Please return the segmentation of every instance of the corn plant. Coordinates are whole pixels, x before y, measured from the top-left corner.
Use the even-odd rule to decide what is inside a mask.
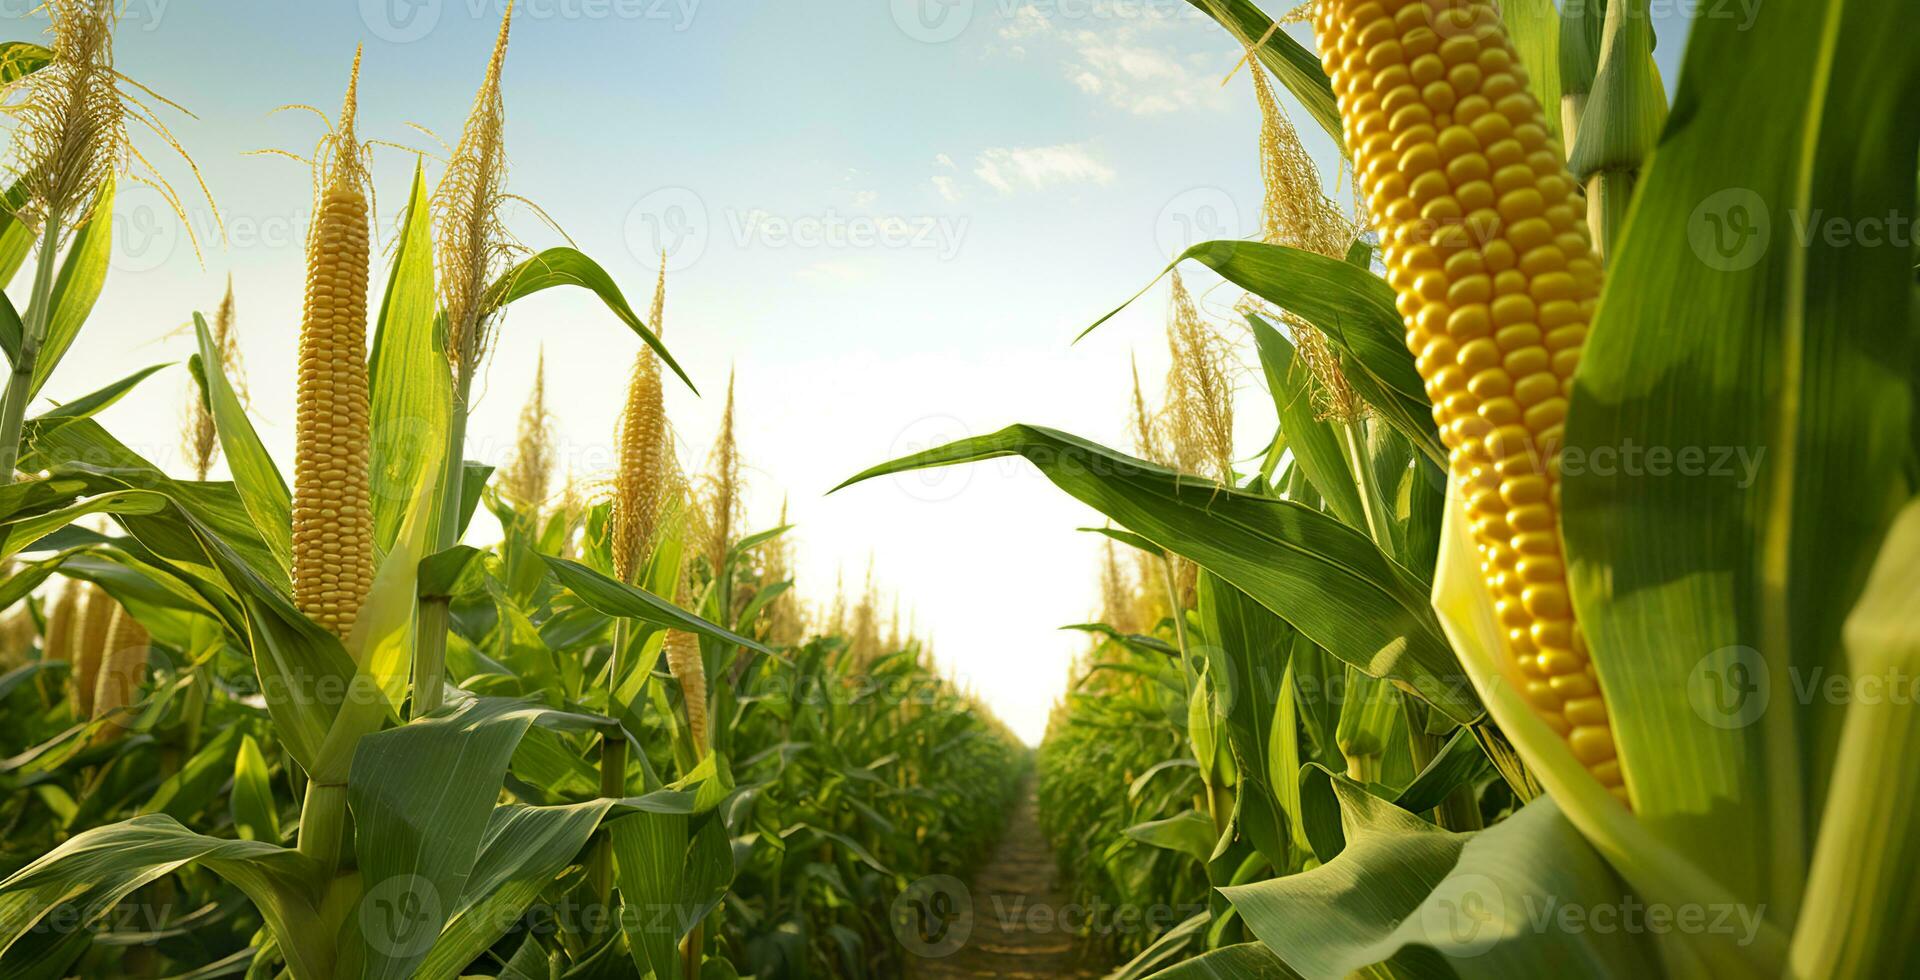
[[[1186,976],[1877,976],[1901,972],[1915,910],[1903,866],[1916,838],[1904,779],[1866,768],[1913,732],[1911,710],[1868,695],[1796,696],[1788,678],[1843,677],[1878,685],[1913,668],[1917,521],[1915,253],[1910,241],[1780,235],[1781,223],[1820,214],[1857,222],[1910,213],[1915,204],[1917,58],[1895,42],[1887,8],[1843,1],[1767,8],[1748,24],[1698,17],[1669,115],[1652,62],[1647,5],[1613,0],[1584,58],[1547,5],[1324,0],[1313,8],[1317,58],[1243,0],[1193,0],[1232,32],[1349,156],[1385,270],[1376,275],[1367,246],[1346,258],[1273,242],[1203,242],[1176,260],[1200,263],[1299,322],[1291,337],[1249,317],[1281,425],[1258,474],[1185,474],[1040,426],[1018,426],[878,466],[859,477],[1017,454],[1146,546],[1201,566],[1207,679],[1238,775],[1236,819],[1196,855],[1218,900],[1199,930],[1175,930],[1128,969]],[[1351,751],[1367,722],[1302,697],[1323,656],[1387,687],[1403,706],[1409,766],[1355,766]],[[1329,346],[1368,414],[1364,457],[1300,406],[1287,363],[1313,335]],[[1685,924],[1597,926],[1635,908],[1694,917]],[[1557,37],[1570,75],[1521,61]],[[1252,850],[1267,864],[1249,877],[1236,858]],[[1395,520],[1369,520],[1373,489]],[[1443,806],[1466,787],[1477,808]],[[1655,464],[1619,462],[1637,446]]]
[[[95,113],[32,119],[22,181],[0,236],[11,279],[40,232],[32,308],[4,334],[13,368],[0,521],[9,668],[0,678],[0,826],[0,973],[9,976],[236,974],[304,978],[586,974],[660,977],[882,975],[901,969],[885,910],[914,876],[961,869],[988,844],[1024,761],[1012,736],[932,669],[915,643],[866,663],[845,655],[846,637],[797,635],[780,528],[743,535],[730,397],[710,489],[667,478],[647,488],[644,534],[613,533],[639,498],[617,493],[613,501],[545,500],[545,455],[523,451],[511,481],[463,457],[468,394],[505,307],[559,284],[590,288],[640,342],[656,405],[663,368],[685,376],[603,268],[571,247],[520,257],[501,224],[504,18],[475,107],[436,193],[416,166],[379,304],[371,304],[370,177],[357,126],[359,54],[342,105],[315,152],[315,213],[301,322],[293,484],[261,443],[239,391],[230,309],[195,323],[193,434],[209,425],[232,479],[207,481],[213,445],[195,449],[193,479],[173,477],[119,441],[94,417],[163,366],[25,416],[40,381],[76,337],[103,282],[117,135],[75,158],[37,156],[47,135],[84,140],[122,111],[108,57],[108,7],[53,3],[56,45],[9,47],[4,82],[80,93]],[[504,538],[487,549],[458,544],[478,506],[497,515]],[[679,471],[662,431],[651,431],[658,477]],[[926,698],[868,689],[900,681]]]

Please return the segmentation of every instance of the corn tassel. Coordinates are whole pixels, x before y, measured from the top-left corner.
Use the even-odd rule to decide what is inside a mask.
[[[1352,155],[1413,352],[1466,503],[1482,565],[1507,641],[1510,671],[1533,710],[1565,738],[1574,755],[1617,797],[1628,800],[1604,699],[1570,603],[1560,534],[1558,454],[1574,371],[1603,279],[1584,220],[1584,203],[1492,3],[1485,0],[1336,0],[1323,4],[1316,19],[1320,50],[1341,110],[1346,147]]]
[[[367,198],[353,130],[359,58],[356,54],[354,74],[324,168],[315,223],[308,242],[306,295],[299,349],[293,525],[293,579],[296,604],[302,612],[341,638],[348,637],[371,582],[373,570],[373,529],[369,490],[369,408],[366,333],[369,251]]]
[[[147,666],[150,643],[148,631],[122,606],[114,610],[107,634],[95,687],[90,716],[95,721],[106,719],[132,703]],[[94,736],[94,745],[109,741],[125,726],[116,724],[101,728]]]
[[[654,535],[661,505],[672,478],[673,464],[664,408],[661,366],[656,353],[643,346],[634,363],[617,439],[619,462],[611,517],[612,559],[617,578],[632,584],[645,549]],[[665,272],[663,261],[649,320],[657,336],[663,329]]]

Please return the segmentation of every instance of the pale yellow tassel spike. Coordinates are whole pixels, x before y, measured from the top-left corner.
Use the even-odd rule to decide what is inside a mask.
[[[372,581],[374,548],[370,487],[369,393],[366,354],[369,224],[365,177],[354,133],[359,53],[336,130],[324,143],[315,221],[308,240],[306,296],[300,336],[296,399],[296,454],[293,502],[293,586],[298,609],[343,640],[348,636]]]
[[[720,428],[712,454],[710,480],[712,484],[708,552],[714,574],[718,575],[723,571],[734,536],[740,492],[741,468],[735,432],[735,376],[730,371],[725,405]]]
[[[1203,322],[1177,270],[1171,276],[1172,297],[1167,331],[1172,358],[1168,381],[1168,405],[1171,428],[1169,441],[1177,467],[1184,472],[1205,474],[1224,484],[1231,481],[1233,456],[1232,357],[1223,339]]]
[[[514,458],[501,477],[501,488],[506,499],[527,518],[534,518],[548,499],[554,464],[554,433],[552,419],[546,407],[545,390],[544,349],[537,356],[535,378],[519,420]]]
[[[1262,237],[1267,243],[1312,251],[1331,258],[1342,258],[1359,233],[1325,196],[1318,171],[1292,123],[1281,110],[1264,67],[1255,62],[1249,71],[1262,121],[1259,144],[1264,187]],[[1358,421],[1366,415],[1365,405],[1349,384],[1331,347],[1319,330],[1288,311],[1278,315],[1287,326],[1304,363],[1316,381],[1315,398],[1318,415],[1344,422]]]
[[[507,3],[488,65],[463,130],[430,205],[434,215],[438,283],[448,327],[447,356],[457,379],[470,379],[491,345],[491,327],[499,311],[483,309],[485,293],[513,247],[499,214],[507,198],[504,140],[504,103],[501,91],[501,75],[511,27],[513,3]]]
[[[216,422],[199,387],[191,387],[183,433],[186,452],[195,473],[196,480],[205,481],[220,452]],[[244,386],[238,370],[239,362],[237,339],[234,334],[235,305],[232,278],[229,274],[223,297],[216,308],[212,326],[213,347],[220,359],[220,370],[244,400]]]
[[[649,349],[643,349],[636,358],[618,433],[619,468],[616,477],[611,519],[614,569],[622,581],[632,582],[643,556],[656,531],[659,512],[672,478],[671,446],[665,414],[660,364]]]

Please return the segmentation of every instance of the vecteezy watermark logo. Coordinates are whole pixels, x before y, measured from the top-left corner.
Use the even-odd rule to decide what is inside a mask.
[[[1169,258],[1200,242],[1241,237],[1241,219],[1235,199],[1224,189],[1209,186],[1192,188],[1173,197],[1161,208],[1155,220],[1154,232],[1157,254]]]
[[[1736,272],[1752,267],[1765,253],[1771,238],[1771,225],[1769,209],[1762,198],[1752,190],[1737,187],[1724,189],[1705,198],[1690,214],[1687,229],[1689,242],[1698,258],[1709,267],[1723,272]]]
[[[963,947],[971,935],[973,920],[971,895],[965,884],[958,879],[947,875],[934,875],[916,880],[895,899],[890,910],[889,920],[895,936],[902,946],[921,958],[938,958],[950,955]]]
[[[108,264],[117,273],[134,274],[152,271],[166,264],[188,234],[172,203],[159,191],[147,185],[129,183],[111,217],[112,241]]]
[[[425,37],[438,23],[442,10],[442,0],[359,0],[361,16],[368,29],[379,39],[393,43],[408,43]]]
[[[630,253],[643,264],[650,266],[664,255],[665,267],[670,271],[679,271],[694,265],[704,253],[710,236],[710,221],[704,200],[696,192],[684,187],[668,187],[652,191],[638,201],[627,213],[624,225],[624,238]]]
[[[422,876],[407,874],[386,878],[367,891],[359,904],[358,913],[362,935],[371,948],[393,958],[405,958],[421,954],[431,947],[438,935],[443,911],[435,886]]]
[[[974,12],[975,0],[891,0],[892,17],[901,31],[914,40],[926,43],[943,43],[957,38],[971,22]]]
[[[970,485],[972,468],[967,466],[939,466],[913,470],[893,475],[893,482],[908,496],[921,502],[938,503],[949,501],[959,496]],[[889,448],[888,459],[899,459],[971,437],[974,433],[960,420],[947,414],[919,418],[900,431]]]
[[[1484,875],[1468,873],[1447,877],[1429,897],[1419,912],[1421,929],[1427,942],[1452,957],[1468,957],[1480,955],[1492,947],[1504,934],[1505,898],[1501,888],[1494,880]]]
[[[1745,727],[1756,721],[1767,708],[1771,694],[1769,669],[1765,660],[1757,650],[1743,646],[1728,646],[1716,650],[1700,660],[1690,674],[1687,689],[1689,703],[1701,718],[1717,728],[1734,729]]]

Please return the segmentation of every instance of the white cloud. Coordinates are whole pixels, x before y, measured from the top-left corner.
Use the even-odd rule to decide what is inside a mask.
[[[1150,115],[1175,111],[1181,108],[1203,104],[1217,98],[1219,78],[1232,63],[1231,57],[1182,59],[1162,48],[1127,42],[1125,31],[1114,37],[1083,30],[1073,36],[1073,60],[1066,65],[1066,75],[1081,91],[1104,98],[1111,104],[1136,115]]]
[[[1164,114],[1191,107],[1224,105],[1218,85],[1238,56],[1237,49],[1208,40],[1204,49],[1195,49],[1196,38],[1216,38],[1214,26],[1188,4],[1163,0],[1079,0],[1075,4],[1012,1],[1003,10],[1003,24],[997,32],[1003,53],[1013,56],[1057,57],[1066,81],[1085,93],[1135,115]],[[1206,30],[1185,30],[1196,23]]]
[[[936,175],[931,178],[932,183],[942,198],[949,203],[957,203],[962,199],[954,177],[947,175]]]
[[[998,33],[1001,38],[1010,41],[1018,40],[1050,32],[1053,26],[1051,20],[1037,7],[1029,5],[1020,7],[1014,11],[1007,25],[1002,27]]]
[[[947,169],[955,169],[956,165],[952,157],[943,152],[935,155],[935,163],[940,166]]]
[[[877,192],[872,190],[859,190],[852,195],[852,203],[855,208],[864,210],[872,207],[877,199]]]
[[[1116,173],[1079,144],[1062,144],[1048,147],[1013,148],[989,148],[979,155],[973,173],[987,184],[1006,195],[1018,189],[1038,189],[1057,184],[1093,183],[1104,184],[1111,182]]]

